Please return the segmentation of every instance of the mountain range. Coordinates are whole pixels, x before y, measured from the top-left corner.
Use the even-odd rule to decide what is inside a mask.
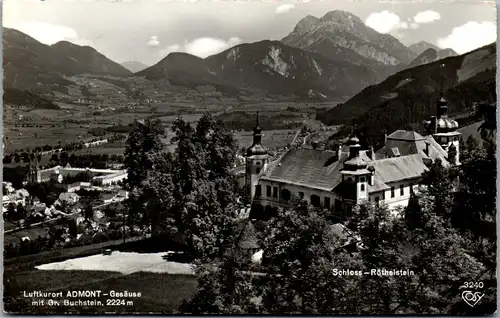
[[[468,113],[472,104],[481,101],[492,102],[496,101],[496,42],[459,56],[453,56],[437,61],[403,70],[389,77],[381,83],[367,87],[346,102],[316,116],[327,125],[344,124],[346,129],[339,134],[347,134],[350,130],[349,126],[354,122],[366,129],[365,134],[372,139],[383,139],[383,131],[392,131],[406,125],[411,125],[422,121],[436,112],[436,103],[440,96],[440,91],[444,90],[444,98],[449,101],[449,113],[453,114]]]
[[[120,64],[120,65],[132,72],[135,73],[147,68],[149,66],[147,65],[137,61],[126,61],[121,63]]]
[[[345,60],[351,63],[368,65],[371,66],[376,62],[388,65],[408,64],[418,55],[409,48],[404,45],[391,35],[379,33],[371,28],[365,25],[360,18],[348,12],[338,10],[327,12],[322,18],[307,16],[301,20],[290,34],[281,40],[285,44],[308,51],[319,53],[335,60]]]
[[[458,54],[451,49],[436,50],[432,48],[429,48],[423,52],[408,65],[408,68],[430,63],[439,60],[449,57],[456,56]]]
[[[365,65],[358,65],[343,61],[334,61],[319,54],[288,46],[278,41],[270,41],[267,40],[249,44],[242,44],[215,55],[203,59],[184,53],[172,53],[155,65],[135,74],[137,76],[144,76],[148,79],[155,80],[166,78],[171,84],[191,87],[199,85],[211,85],[223,92],[238,92],[243,93],[255,90],[276,94],[295,95],[301,97],[335,97],[350,96],[360,89],[376,82],[377,78],[375,72]]]
[[[86,73],[118,76],[122,77],[133,74],[122,66],[112,61],[91,47],[78,45],[65,41],[59,42],[50,46],[41,43],[29,36],[15,29],[3,28],[3,56],[4,86],[9,88],[37,90],[47,86],[48,91],[60,85],[68,85],[72,83],[64,77],[68,76]]]
[[[278,42],[267,40],[239,45],[204,59],[185,53],[171,53],[154,65],[147,67],[142,63],[131,61],[120,64],[114,62],[91,47],[76,45],[65,41],[49,46],[41,43],[17,30],[4,28],[4,87],[45,93],[76,85],[70,76],[88,74],[121,78],[144,78],[151,81],[160,81],[172,89],[170,85],[192,88],[209,85],[224,94],[232,96],[251,94],[278,95],[304,99],[344,99],[354,95],[369,86],[382,82],[389,76],[406,68],[428,63],[453,53],[452,52],[421,50],[436,48],[424,41],[407,47],[391,35],[379,33],[365,25],[360,18],[348,12],[337,10],[326,13],[322,18],[308,16],[299,21],[291,33]]]

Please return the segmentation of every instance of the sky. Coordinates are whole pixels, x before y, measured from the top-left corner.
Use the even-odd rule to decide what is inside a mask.
[[[116,62],[138,61],[151,66],[171,52],[185,52],[203,57],[218,53],[237,44],[253,42],[267,39],[278,40],[289,34],[300,20],[308,14],[319,18],[328,12],[337,9],[347,11],[361,18],[367,25],[381,33],[390,33],[407,46],[423,40],[443,48],[450,48],[461,54],[496,41],[496,14],[495,3],[476,0],[441,1],[385,0],[240,0],[3,0],[3,26],[17,29],[45,44],[51,44],[64,40],[81,45],[89,45]]]

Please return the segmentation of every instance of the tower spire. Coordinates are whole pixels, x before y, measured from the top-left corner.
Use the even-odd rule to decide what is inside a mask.
[[[443,69],[445,65],[443,64],[441,64],[440,69],[440,97],[442,98],[444,95],[444,91],[443,87],[444,79]]]
[[[447,102],[444,97],[444,78],[443,69],[445,65],[441,63],[441,73],[440,92],[440,96],[437,103],[437,117],[438,119],[444,116],[446,116],[447,110]]]

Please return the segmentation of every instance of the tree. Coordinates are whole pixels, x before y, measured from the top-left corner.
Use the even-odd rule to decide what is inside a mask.
[[[93,209],[91,205],[92,204],[86,203],[83,209],[83,215],[85,219],[90,220],[88,219],[93,219],[94,213],[93,214]]]
[[[17,213],[18,217],[22,219],[27,217],[27,212],[28,212],[24,206],[20,203],[19,203],[16,208]]]
[[[50,161],[57,162],[59,161],[59,157],[57,153],[55,153],[51,155]]]
[[[148,172],[152,165],[152,156],[157,153],[163,150],[163,145],[160,139],[160,135],[163,134],[163,129],[159,120],[153,121],[146,119],[143,123],[137,122],[127,138],[125,149],[125,166],[127,169],[128,175],[126,183],[126,186],[129,191],[136,189],[140,189],[142,182],[146,179]]]
[[[69,230],[69,234],[73,237],[77,237],[78,233],[78,227],[75,219],[71,219],[69,222],[68,226]]]
[[[304,204],[299,203],[294,210],[281,210],[277,217],[271,219],[263,244],[264,252],[263,264],[267,265],[269,274],[263,294],[263,305],[265,313],[274,314],[301,313],[306,314],[346,314],[355,312],[355,308],[359,306],[362,299],[356,297],[357,293],[355,288],[359,280],[359,276],[345,278],[334,274],[334,269],[358,269],[362,264],[343,249],[346,240],[337,236],[324,216],[315,211],[308,211]]]
[[[235,196],[231,172],[235,159],[237,148],[231,134],[227,132],[223,123],[206,113],[198,122],[194,129],[180,118],[175,121],[173,127],[176,136],[171,140],[177,144],[173,157],[172,181],[175,187],[173,191],[175,228],[178,232],[182,233],[189,248],[197,257],[204,258],[220,257],[222,252],[220,247],[225,245],[226,236],[224,233],[231,222],[231,216],[235,210]]]
[[[475,103],[472,110],[471,115],[477,121],[482,119],[483,123],[478,127],[478,131],[481,133],[481,137],[488,142],[493,141],[496,133],[497,128],[496,117],[496,103],[479,102],[481,103]]]
[[[227,252],[222,261],[209,265],[201,265],[197,267],[198,285],[196,294],[191,298],[184,301],[180,308],[181,312],[198,315],[207,314],[248,314],[257,313],[259,309],[258,299],[256,290],[253,284],[253,278],[251,273],[242,271],[237,267],[237,256],[234,250]]]
[[[451,207],[453,206],[454,192],[458,175],[457,169],[453,167],[444,167],[440,159],[438,159],[430,165],[429,169],[422,176],[421,184],[425,186],[426,194],[435,198],[434,202],[436,211],[440,215],[449,217],[451,213]]]

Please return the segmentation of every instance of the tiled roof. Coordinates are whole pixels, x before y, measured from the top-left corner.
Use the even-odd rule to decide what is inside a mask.
[[[385,159],[372,161],[368,165],[375,168],[375,178],[376,182],[380,182],[385,184],[401,180],[416,178],[420,177],[427,169],[420,155],[416,154],[417,155],[412,155]],[[375,188],[382,185],[380,184],[375,184]]]
[[[247,220],[241,233],[238,242],[238,247],[244,249],[250,249],[259,248],[257,236],[255,228],[252,223],[251,221]]]
[[[394,149],[397,148],[400,156],[405,156],[418,154],[423,158],[431,158],[432,160],[441,159],[445,166],[447,166],[447,152],[436,142],[432,136],[428,136],[424,137],[415,132],[399,130],[390,135],[398,138],[388,138],[385,146],[376,152],[376,159],[382,159],[390,157],[394,157]],[[425,152],[427,141],[429,144],[429,149],[430,153],[428,157]]]
[[[292,149],[284,155],[279,163],[265,179],[287,183],[291,183],[314,188],[324,189],[328,191],[332,189],[341,182],[341,177],[340,170],[348,157],[348,154],[342,154],[340,160],[337,160],[337,153],[333,151],[328,151],[308,149]]]
[[[386,190],[390,188],[387,184],[382,181],[375,176],[373,185],[368,185],[368,193],[372,193],[381,191]]]
[[[412,141],[423,140],[426,138],[414,131],[400,130],[398,130],[387,136],[387,139],[394,139]]]

